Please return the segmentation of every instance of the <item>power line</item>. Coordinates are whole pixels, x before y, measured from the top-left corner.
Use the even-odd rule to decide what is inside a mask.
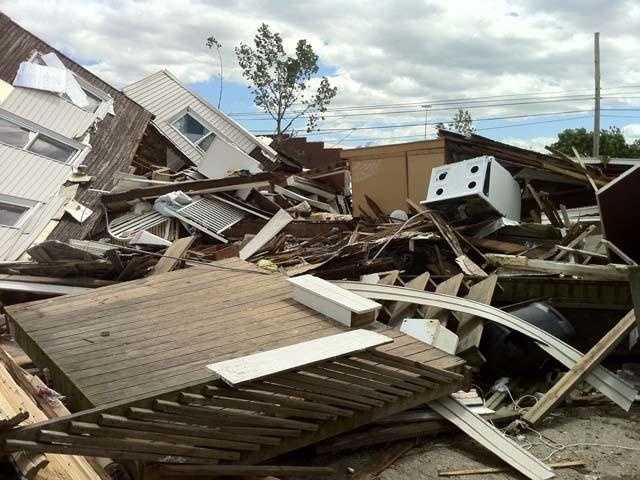
[[[362,126],[356,127],[334,128],[321,129],[308,133],[307,136],[314,135],[320,135],[329,132],[336,132],[360,130],[385,129],[423,126],[424,122],[418,123],[411,123],[384,125]],[[592,109],[580,109],[576,110],[570,110],[555,112],[550,112],[527,114],[505,116],[487,117],[479,118],[472,120],[475,122],[502,120],[534,117],[559,115],[577,113],[592,112]],[[442,122],[433,121],[428,123],[428,125],[437,125]]]
[[[351,111],[370,109],[381,109],[407,107],[419,107],[426,103],[433,105],[457,104],[462,103],[468,104],[480,102],[484,102],[513,99],[515,97],[536,98],[540,97],[547,98],[553,98],[559,96],[567,96],[567,94],[572,93],[576,96],[589,96],[593,99],[593,93],[585,89],[580,90],[571,90],[552,92],[534,92],[518,94],[510,94],[487,96],[451,98],[447,99],[427,100],[412,102],[380,104],[356,105],[349,106],[333,107],[327,109],[328,112]],[[233,116],[260,115],[269,115],[265,112],[257,112],[229,112],[228,115]],[[619,86],[604,88],[601,90],[616,90],[630,88],[639,88],[640,85],[621,85]],[[301,111],[297,110],[290,113],[301,113]],[[576,92],[588,92],[577,95]]]
[[[490,127],[478,128],[477,131],[483,131],[496,129],[513,128],[543,124],[592,118],[592,115],[584,115],[580,116],[570,117],[542,121],[521,123],[500,125]],[[335,142],[334,146],[339,144],[343,141],[350,142],[360,142],[375,141],[390,140],[415,138],[416,139],[423,138],[423,134],[415,134],[411,135],[405,135],[385,137],[353,138],[346,139],[324,139],[325,142]],[[633,118],[640,119],[640,116],[603,115],[601,117],[614,118]],[[588,110],[592,112],[594,110]]]
[[[577,102],[592,101],[594,97],[591,96],[587,97],[569,97],[558,99],[505,103],[500,103],[480,105],[468,105],[430,109],[430,111],[456,111],[461,108],[467,109],[475,109],[532,105],[554,103]],[[369,117],[386,115],[415,114],[423,114],[425,110],[403,110],[399,111],[392,111],[357,113],[324,116],[325,120],[341,118],[364,116]],[[602,96],[603,99],[613,99],[618,98],[631,99],[640,98],[640,96]],[[273,118],[245,118],[244,121],[273,121]],[[304,115],[297,119],[302,121],[308,117]],[[293,117],[287,117],[284,119],[290,119]]]

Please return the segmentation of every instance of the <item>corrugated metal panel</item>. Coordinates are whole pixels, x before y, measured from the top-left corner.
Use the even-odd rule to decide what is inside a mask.
[[[143,106],[155,115],[154,122],[162,133],[169,137],[184,154],[195,163],[199,163],[204,155],[194,147],[170,126],[169,122],[178,114],[189,108],[204,119],[215,131],[219,135],[234,144],[244,152],[249,153],[257,146],[262,146],[254,137],[217,109],[204,101],[184,87],[165,71],[161,71],[150,76],[125,88],[124,92],[131,98]]]
[[[23,88],[14,88],[12,92],[2,104],[3,108],[19,116],[69,138],[77,138],[83,135],[94,122],[95,115],[82,109],[52,93]]]
[[[0,193],[42,202],[46,202],[50,197],[58,192],[60,188],[66,181],[72,170],[71,166],[67,165],[12,147],[0,144]]]
[[[108,231],[111,236],[120,240],[127,240],[139,231],[148,229],[166,222],[171,219],[154,210],[142,213],[128,213],[117,218],[111,221],[108,226]]]
[[[245,213],[240,209],[214,198],[202,198],[178,210],[180,216],[191,221],[193,226],[198,225],[219,234],[244,218]]]

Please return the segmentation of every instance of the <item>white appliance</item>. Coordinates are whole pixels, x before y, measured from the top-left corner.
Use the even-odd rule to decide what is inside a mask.
[[[507,218],[520,221],[521,201],[520,187],[509,172],[492,156],[482,156],[471,159],[438,167],[432,169],[426,200],[420,203],[438,209],[463,209],[467,215],[472,215],[481,211],[494,211]]]

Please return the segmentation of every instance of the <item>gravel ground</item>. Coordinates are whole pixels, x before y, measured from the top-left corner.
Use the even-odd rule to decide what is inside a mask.
[[[599,407],[567,407],[557,410],[542,423],[538,433],[528,432],[519,441],[539,458],[554,462],[577,460],[586,461],[585,468],[557,470],[557,478],[571,480],[605,480],[609,479],[640,480],[640,406],[635,406],[628,414],[613,406]],[[501,466],[500,462],[492,453],[487,451],[463,434],[448,434],[423,440],[419,445],[403,455],[397,462],[379,475],[381,480],[411,480],[445,478],[438,476],[438,471]],[[347,467],[353,468],[356,473],[368,463],[380,457],[387,447],[382,447],[327,459],[316,459],[315,464],[328,464],[337,468],[339,479],[350,479]],[[518,473],[507,473],[452,477],[458,479],[492,480],[499,479],[523,479]],[[558,450],[562,445],[567,448]],[[622,446],[627,448],[618,448],[613,446]]]

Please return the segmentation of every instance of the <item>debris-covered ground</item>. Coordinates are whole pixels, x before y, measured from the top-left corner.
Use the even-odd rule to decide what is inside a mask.
[[[256,137],[162,70],[117,91],[0,13],[0,93],[0,172],[12,175],[0,192],[0,330],[0,452],[25,478],[68,480],[119,478],[171,478],[331,476],[350,480],[435,478],[455,470],[502,467],[501,478],[551,479],[554,462],[586,462],[575,470],[557,470],[559,478],[635,478],[640,464],[638,325],[636,314],[640,298],[640,250],[634,233],[640,218],[640,165],[601,158],[538,153],[482,137],[439,130],[435,140],[343,150],[297,137]],[[32,118],[33,111],[47,107],[47,116]],[[67,114],[69,123],[48,122]]]

